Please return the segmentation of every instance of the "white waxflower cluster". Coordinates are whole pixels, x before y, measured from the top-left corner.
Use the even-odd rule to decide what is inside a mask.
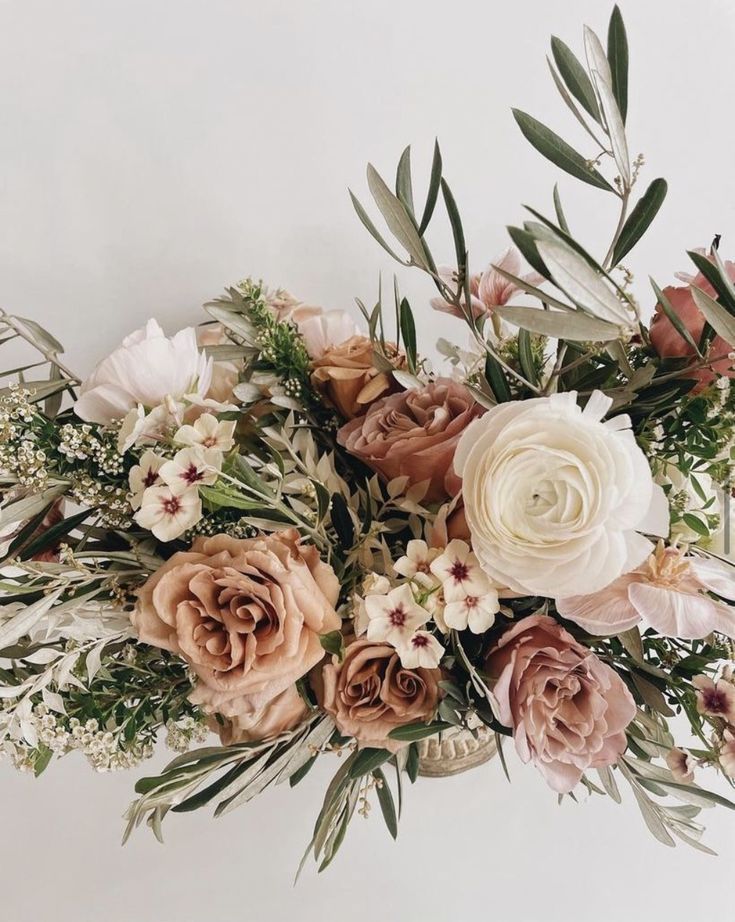
[[[121,474],[124,466],[123,457],[113,443],[106,444],[96,436],[91,425],[75,426],[71,424],[66,424],[61,427],[59,434],[60,439],[58,449],[69,461],[82,461],[89,460],[95,463],[100,472],[109,476],[117,476]]]
[[[165,743],[168,748],[178,753],[183,753],[188,751],[192,745],[204,742],[210,732],[206,724],[192,716],[187,716],[176,722],[171,720],[166,724],[167,732]]]
[[[130,510],[126,491],[122,488],[104,484],[86,473],[82,473],[72,479],[71,497],[81,505],[99,510],[101,522],[108,527],[116,529],[128,529],[131,524]]]

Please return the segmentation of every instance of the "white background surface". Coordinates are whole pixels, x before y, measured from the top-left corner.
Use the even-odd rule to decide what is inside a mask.
[[[68,346],[69,362],[83,371],[152,314],[172,328],[196,321],[198,304],[241,276],[252,273],[326,307],[350,306],[353,296],[373,297],[379,269],[392,269],[351,213],[346,186],[365,196],[364,165],[368,158],[389,176],[408,141],[420,173],[427,166],[435,134],[440,137],[448,176],[460,205],[475,265],[481,266],[505,246],[504,224],[522,221],[521,201],[548,210],[555,173],[521,138],[508,111],[511,104],[526,109],[579,140],[550,83],[543,58],[552,31],[578,48],[582,21],[604,31],[611,4],[602,0],[422,2],[120,0],[17,0],[0,5],[0,304],[47,324]],[[496,763],[448,782],[423,781],[410,791],[397,846],[390,841],[379,817],[355,821],[335,866],[319,879],[309,869],[295,891],[290,884],[332,767],[328,762],[292,793],[282,788],[216,823],[204,812],[170,821],[165,849],[144,831],[120,849],[121,817],[136,775],[95,776],[74,756],[51,767],[39,783],[0,766],[0,918],[4,921],[192,922],[202,920],[420,920],[443,922],[476,918],[515,922],[719,918],[732,913],[735,821],[724,812],[707,816],[717,860],[684,849],[668,850],[649,837],[629,797],[620,809],[607,800],[560,807],[534,771],[513,761],[511,789]],[[665,174],[671,194],[656,228],[629,259],[644,301],[649,272],[663,285],[687,265],[683,251],[723,233],[723,252],[735,254],[731,108],[735,14],[729,0],[629,0],[623,5],[632,45],[630,133],[632,151],[647,154],[646,180]],[[612,219],[605,194],[560,180],[572,228],[601,244]],[[420,325],[427,347],[435,333],[461,335],[456,326],[421,307]],[[417,310],[431,292],[422,278],[406,281]],[[450,257],[449,234],[440,229],[431,238],[437,257]]]

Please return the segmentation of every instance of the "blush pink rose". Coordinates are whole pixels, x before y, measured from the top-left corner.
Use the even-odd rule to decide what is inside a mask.
[[[191,551],[176,553],[141,587],[132,620],[140,641],[174,652],[189,662],[199,681],[189,698],[209,713],[219,713],[231,718],[252,716],[302,677],[325,656],[319,636],[339,629],[342,621],[334,609],[340,588],[332,568],[321,561],[315,547],[301,544],[294,528],[254,539],[236,539],[225,535],[196,539]]]
[[[387,480],[407,476],[409,486],[428,481],[428,489],[424,499],[429,502],[446,500],[458,494],[461,482],[453,467],[454,454],[460,437],[470,423],[484,412],[468,389],[451,379],[439,378],[423,387],[391,395],[373,404],[365,415],[349,422],[340,429],[337,437],[339,444]]]
[[[258,741],[274,737],[299,725],[307,716],[309,709],[299,692],[296,685],[292,685],[260,709],[242,710],[227,704],[223,708],[224,714],[220,712],[217,717],[208,719],[210,728],[218,734],[223,745],[227,746],[243,742]],[[227,716],[230,711],[234,712]]]
[[[551,788],[560,793],[570,793],[587,769],[604,767],[615,763],[627,746],[625,730],[636,714],[636,705],[622,679],[587,648],[581,645],[553,619],[544,615],[533,615],[519,621],[503,634],[487,660],[487,670],[495,682],[493,691],[497,700],[499,721],[512,729],[517,751],[523,762],[533,761]]]
[[[695,303],[689,285],[699,288],[712,297],[716,297],[716,291],[700,272],[696,276],[681,275],[689,284],[685,286],[667,286],[662,292],[694,341],[698,343],[705,325],[705,318]],[[651,344],[661,358],[689,358],[695,355],[694,351],[676,330],[664,312],[658,303],[650,329]],[[710,384],[718,376],[735,377],[731,361],[726,357],[734,348],[721,337],[716,335],[710,344],[707,355],[714,360],[712,364],[686,374],[699,382],[694,390],[700,390]],[[735,263],[727,260],[725,268],[730,279],[735,281]]]

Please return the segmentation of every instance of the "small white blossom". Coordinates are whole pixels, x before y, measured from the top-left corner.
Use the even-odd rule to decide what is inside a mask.
[[[447,603],[444,609],[443,616],[447,627],[456,630],[465,630],[469,628],[472,633],[481,634],[488,630],[494,623],[496,614],[500,608],[497,591],[491,590],[487,594],[478,596],[472,595],[467,595],[460,599]]]
[[[391,588],[390,582],[385,576],[370,572],[363,581],[361,588],[363,595],[355,594],[353,598],[354,609],[353,618],[353,624],[355,635],[359,637],[366,633],[369,621],[365,605],[364,595],[387,595]]]
[[[215,450],[223,454],[232,449],[235,443],[234,439],[235,421],[218,421],[214,415],[206,413],[201,416],[191,425],[185,425],[178,429],[174,436],[174,441],[180,445],[191,446],[200,446],[205,449]]]
[[[150,530],[157,539],[164,542],[174,540],[199,521],[202,516],[201,500],[196,489],[183,489],[166,485],[150,487],[143,494],[141,506],[135,516],[136,522],[144,528]]]
[[[192,447],[187,447],[177,452],[173,459],[165,462],[159,469],[159,477],[165,484],[173,488],[185,489],[202,485],[211,485],[217,480],[222,459],[221,454],[215,450]]]
[[[442,583],[444,597],[448,603],[462,600],[469,596],[478,597],[492,595],[494,587],[487,575],[481,570],[477,558],[466,542],[458,539],[450,541],[443,553],[430,564],[431,571]]]
[[[438,667],[445,650],[437,639],[428,631],[418,630],[405,640],[401,641],[397,648],[402,665],[407,669],[422,668],[432,669]]]
[[[132,508],[136,510],[140,507],[144,491],[151,486],[163,485],[159,472],[166,460],[151,450],[146,450],[141,457],[139,463],[131,468],[129,475],[129,482],[130,490],[129,501]]]
[[[442,552],[437,548],[430,548],[424,540],[413,539],[407,543],[405,556],[398,559],[394,564],[394,569],[396,573],[410,579],[414,579],[427,586],[435,582],[432,577],[431,564]]]
[[[386,595],[368,595],[365,599],[365,609],[368,617],[367,636],[369,641],[384,641],[396,646],[412,635],[415,629],[425,624],[429,617],[428,612],[415,601],[410,585],[403,585],[392,590]]]

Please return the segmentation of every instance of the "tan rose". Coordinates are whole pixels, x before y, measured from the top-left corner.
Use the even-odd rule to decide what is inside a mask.
[[[391,374],[374,367],[374,346],[369,338],[357,334],[341,343],[330,347],[314,362],[311,380],[313,384],[336,408],[343,417],[351,419],[362,414],[378,399],[398,390],[399,386]],[[395,360],[395,366],[400,369],[405,363],[405,357],[398,355]]]
[[[407,669],[402,667],[396,649],[387,644],[357,640],[347,646],[343,661],[326,665],[322,671],[321,703],[324,709],[333,716],[340,733],[356,738],[359,747],[384,748],[396,753],[405,743],[390,739],[388,734],[397,727],[417,722],[429,722],[438,705],[440,669]]]
[[[320,561],[316,547],[300,545],[298,533],[291,529],[268,536],[238,540],[225,535],[196,539],[191,551],[176,553],[141,587],[132,620],[141,641],[182,655],[200,679],[190,699],[201,706],[208,712],[233,716],[257,712],[309,671],[325,655],[318,635],[339,629],[341,621],[334,609],[340,588],[332,568]]]
[[[625,730],[636,714],[636,705],[622,679],[587,648],[581,645],[552,618],[542,615],[533,615],[519,621],[503,634],[487,661],[487,671],[495,679],[494,692],[498,705],[498,719],[512,729],[516,748],[522,761],[535,763],[550,786],[559,793],[569,793],[579,781],[585,770],[614,764],[627,746]]]
[[[419,389],[413,389],[387,397],[372,405],[365,416],[345,424],[338,432],[338,442],[349,452],[357,457],[387,480],[406,475],[410,486],[428,480],[429,486],[425,499],[430,502],[451,498],[458,493],[461,481],[453,470],[454,453],[460,437],[470,423],[484,412],[467,388],[450,379],[439,378]]]
[[[233,713],[229,716],[212,717],[209,721],[210,728],[219,734],[222,744],[226,746],[242,742],[257,741],[274,737],[297,726],[306,718],[309,709],[295,685],[291,685],[263,707],[258,710],[245,710]],[[231,703],[223,708],[228,712],[233,709]]]

